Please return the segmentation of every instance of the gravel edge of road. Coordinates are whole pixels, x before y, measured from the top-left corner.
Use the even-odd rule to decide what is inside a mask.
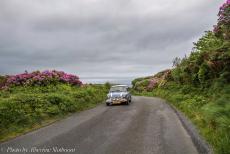
[[[192,141],[197,149],[199,153],[204,154],[213,154],[213,150],[207,142],[201,137],[197,131],[197,130],[190,120],[187,118],[186,117],[183,113],[179,111],[172,105],[166,101],[166,104],[170,106],[174,111],[179,118],[179,119],[181,122],[183,126],[190,136],[192,140]]]

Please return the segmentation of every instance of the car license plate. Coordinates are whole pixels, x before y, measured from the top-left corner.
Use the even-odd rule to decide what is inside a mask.
[[[121,102],[117,100],[112,102],[114,103],[112,104],[119,104]]]

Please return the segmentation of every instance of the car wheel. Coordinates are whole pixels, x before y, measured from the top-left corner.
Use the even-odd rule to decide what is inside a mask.
[[[126,105],[129,105],[129,100],[127,100],[126,103]]]

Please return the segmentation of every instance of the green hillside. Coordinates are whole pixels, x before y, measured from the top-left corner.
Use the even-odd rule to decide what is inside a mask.
[[[132,82],[133,86],[133,92],[138,95],[155,96],[161,97],[165,99],[187,115],[197,127],[199,130],[201,135],[205,137],[208,142],[213,146],[215,153],[228,154],[230,153],[230,2],[229,0],[220,7],[218,22],[213,31],[206,31],[203,36],[199,39],[197,43],[194,43],[194,47],[190,55],[182,58],[176,57],[173,61],[173,68],[168,70],[163,71],[155,75],[136,79]]]

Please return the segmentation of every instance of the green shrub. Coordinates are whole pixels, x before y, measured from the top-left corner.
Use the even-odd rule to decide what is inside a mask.
[[[36,86],[28,86],[22,87],[20,86],[12,87],[7,90],[1,90],[0,93],[0,141],[5,139],[12,134],[22,133],[29,128],[36,124],[40,124],[47,119],[57,118],[60,117],[60,118],[69,113],[80,111],[88,108],[93,107],[97,104],[102,102],[105,98],[108,90],[106,86],[102,85],[90,85],[82,87],[78,87],[65,84],[56,84],[58,85]]]
[[[55,115],[60,114],[61,111],[60,110],[57,105],[51,105],[53,106],[49,106],[46,111],[46,113],[47,113],[52,116]]]
[[[132,81],[132,86],[135,87],[136,83],[143,80],[145,78],[137,78]]]
[[[109,82],[106,82],[105,84],[105,88],[108,89],[110,89],[111,85]]]
[[[143,79],[145,80],[142,80],[138,82],[137,81],[134,87],[135,90],[140,91],[145,91],[149,83],[149,80],[147,79]]]
[[[2,86],[3,87],[4,86],[7,79],[5,76],[1,76],[0,74],[0,90]]]
[[[207,64],[205,63],[203,63],[200,68],[198,74],[198,78],[201,84],[204,85],[206,82],[208,78],[209,68]]]
[[[172,77],[174,81],[178,83],[182,83],[181,72],[180,68],[175,68],[177,69],[173,69],[172,72]]]
[[[65,101],[64,96],[59,94],[54,93],[52,94],[47,95],[47,101],[53,105],[58,105],[63,102]]]

